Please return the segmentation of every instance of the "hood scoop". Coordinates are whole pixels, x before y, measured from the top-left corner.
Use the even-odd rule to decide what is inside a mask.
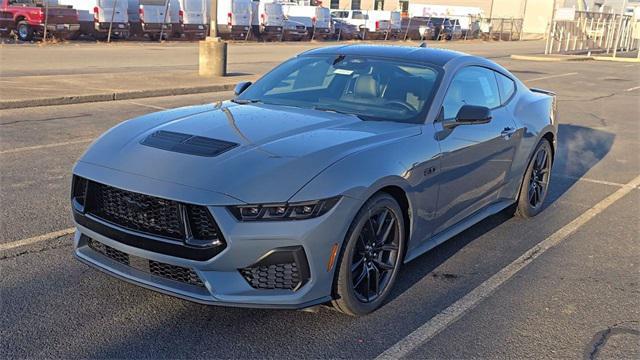
[[[175,132],[160,130],[151,134],[141,141],[141,144],[147,146],[173,152],[206,157],[215,157],[239,145],[239,144],[227,141],[198,136]]]

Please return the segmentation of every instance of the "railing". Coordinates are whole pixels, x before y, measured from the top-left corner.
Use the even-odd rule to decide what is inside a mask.
[[[488,24],[484,25],[489,28],[483,30],[483,37],[487,40],[509,41],[520,40],[522,35],[522,29],[523,19],[519,18],[493,18],[488,20]]]
[[[633,17],[616,14],[611,14],[580,12],[576,14],[576,19],[571,21],[553,21],[550,25],[547,33],[545,49],[545,54],[572,54],[598,52],[603,53],[616,53],[620,51],[630,51],[638,49],[638,40],[635,36],[639,24]]]

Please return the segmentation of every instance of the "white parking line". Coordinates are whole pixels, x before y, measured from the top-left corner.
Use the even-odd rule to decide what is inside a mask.
[[[564,175],[560,175],[558,176],[562,178],[574,180],[588,182],[598,184],[606,185],[610,186],[621,187],[625,186],[625,184],[607,181],[588,178],[582,177],[568,176]]]
[[[71,141],[56,143],[40,145],[25,147],[9,149],[0,151],[0,155],[5,154],[15,153],[34,150],[63,146],[75,144],[84,143],[90,142],[94,140],[93,138],[86,138],[82,139],[76,140]]]
[[[631,88],[624,90],[627,92],[629,92],[640,89],[640,86]]]
[[[34,244],[40,242],[55,239],[67,235],[71,234],[75,232],[75,228],[68,228],[66,229],[49,233],[26,239],[5,243],[0,243],[0,251],[4,251],[12,249],[23,246]]]
[[[571,72],[573,73],[568,73],[556,75],[553,75],[526,80],[523,82],[529,82],[543,80],[555,78],[562,77],[577,75],[579,74],[575,72]]]
[[[159,110],[167,110],[167,108],[159,106],[151,105],[140,103],[133,101],[129,101],[129,103],[140,106],[154,109]]]
[[[640,175],[598,203],[569,223],[535,246],[463,297],[445,309],[437,315],[378,356],[377,359],[396,359],[407,356],[441,332],[471,310],[517,273],[538,257],[561,242],[572,234],[591,219],[602,212],[614,203],[640,185]]]

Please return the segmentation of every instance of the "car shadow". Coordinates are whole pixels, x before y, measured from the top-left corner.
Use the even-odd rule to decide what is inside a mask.
[[[560,198],[582,177],[602,159],[607,155],[611,148],[615,138],[614,134],[608,132],[586,127],[568,124],[560,124],[558,131],[557,148],[555,152],[555,157],[549,191],[544,206],[548,207]],[[433,272],[434,270],[470,243],[499,226],[513,217],[513,209],[510,208],[487,218],[456,236],[448,240],[404,266],[400,274],[388,301],[391,301],[412,287],[416,283],[427,276],[438,277],[445,279],[452,279],[459,275]]]

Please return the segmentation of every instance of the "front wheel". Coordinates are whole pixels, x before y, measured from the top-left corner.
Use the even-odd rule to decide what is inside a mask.
[[[333,287],[334,297],[333,306],[339,311],[354,316],[365,315],[375,310],[381,306],[390,292],[395,282],[403,258],[405,242],[405,231],[403,213],[396,200],[388,194],[382,192],[368,200],[355,217],[351,225],[343,246]]]
[[[516,215],[525,218],[529,218],[535,216],[541,211],[548,192],[552,163],[553,159],[551,145],[547,139],[542,139],[538,145],[530,162],[527,168],[521,188],[517,204]]]
[[[16,32],[19,39],[19,40],[24,41],[29,41],[33,40],[34,36],[34,32],[32,28],[27,22],[23,20],[18,23],[16,28]]]

